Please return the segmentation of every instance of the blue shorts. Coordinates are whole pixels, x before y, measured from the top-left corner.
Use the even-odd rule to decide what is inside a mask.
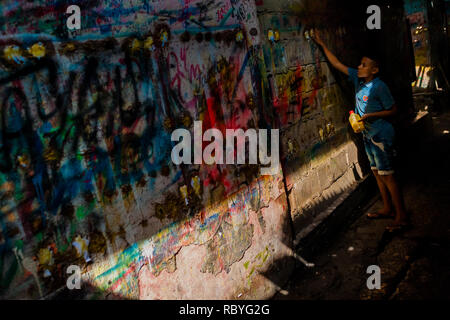
[[[393,163],[394,153],[394,138],[395,134],[394,129],[391,127],[385,130],[381,130],[375,134],[372,138],[368,138],[367,136],[363,135],[364,144],[366,153],[368,157],[370,165],[372,170],[378,170],[378,175],[390,175],[394,173]]]

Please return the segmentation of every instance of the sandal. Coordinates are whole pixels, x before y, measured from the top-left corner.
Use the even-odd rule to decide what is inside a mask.
[[[367,219],[373,220],[384,219],[393,219],[396,217],[390,213],[389,214],[373,213],[369,213],[366,215]]]

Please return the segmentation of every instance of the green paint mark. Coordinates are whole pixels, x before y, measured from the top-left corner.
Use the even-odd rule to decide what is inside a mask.
[[[249,277],[254,273],[255,269],[255,267],[252,267],[252,268],[248,276]]]
[[[219,26],[224,26],[226,22],[233,12],[234,10],[234,8],[231,8],[227,13],[220,23]]]
[[[269,255],[268,251],[265,256],[263,258],[263,263],[266,261]]]
[[[76,216],[78,220],[83,220],[89,213],[89,212],[86,208],[82,207],[78,207],[76,212]]]
[[[41,242],[43,239],[43,234],[42,232],[38,232],[35,236],[36,240],[39,242]]]
[[[118,257],[116,265],[96,277],[95,278],[95,279],[99,279],[103,277],[107,276],[113,273],[114,272],[119,272],[125,268],[128,268],[130,264],[134,262],[140,256],[140,252],[137,243],[135,243],[130,247],[124,250]],[[120,278],[115,278],[118,279]]]
[[[0,174],[0,185],[2,185],[7,181],[6,177],[7,176],[1,173]]]
[[[24,249],[23,248],[24,243],[23,240],[20,239],[15,242],[15,246],[20,250]]]

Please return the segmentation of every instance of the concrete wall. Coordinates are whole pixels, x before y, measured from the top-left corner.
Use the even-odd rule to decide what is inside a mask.
[[[193,129],[193,120],[203,120],[203,130],[256,127],[261,122],[255,90],[258,81],[254,56],[258,54],[259,27],[254,1],[119,1],[79,2],[82,12],[82,29],[70,32],[66,27],[66,1],[8,1],[1,4],[1,99],[2,103],[0,183],[2,192],[0,280],[2,296],[8,298],[40,298],[50,296],[66,285],[68,265],[80,265],[83,273],[83,289],[92,288],[90,297],[113,297],[151,299],[207,299],[266,297],[274,293],[276,285],[261,275],[276,260],[290,254],[290,230],[281,172],[272,176],[260,176],[258,166],[210,165],[174,165],[171,160],[171,132],[177,128]]]
[[[79,2],[82,10],[82,29],[77,31],[67,31],[66,1],[11,1],[0,5],[0,95],[1,99],[0,164],[1,215],[0,220],[0,295],[4,298],[40,298],[77,295],[86,298],[179,299],[232,299],[269,298],[289,276],[293,266],[292,253],[294,239],[317,220],[321,211],[365,175],[347,123],[347,112],[353,105],[351,89],[345,79],[334,74],[315,45],[304,38],[305,22],[295,15],[295,8],[276,1],[230,0],[197,1],[120,1]],[[203,129],[252,128],[280,128],[282,168],[273,175],[259,175],[259,165],[174,165],[170,156],[173,145],[169,136],[177,128],[192,129],[195,120],[203,120]],[[331,47],[348,62],[359,59],[352,49],[347,26],[323,31]],[[79,265],[82,271],[83,291],[65,291],[68,265]],[[269,39],[269,30],[278,32],[279,38]]]

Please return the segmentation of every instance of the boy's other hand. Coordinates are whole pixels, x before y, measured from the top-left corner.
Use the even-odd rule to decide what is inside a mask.
[[[372,116],[371,114],[367,114],[363,115],[360,119],[360,120],[357,121],[362,122],[366,120]]]

